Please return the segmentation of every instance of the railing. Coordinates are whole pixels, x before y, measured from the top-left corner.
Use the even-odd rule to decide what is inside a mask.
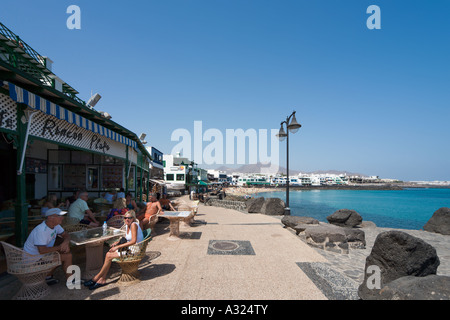
[[[0,35],[1,35],[6,38],[1,40],[5,41],[9,44],[11,44],[15,46],[19,51],[23,51],[24,52],[40,64],[45,67],[45,59],[40,55],[32,48],[22,40],[21,40],[19,36],[15,35],[14,33],[1,23],[0,24]]]
[[[0,22],[0,60],[6,62],[12,66],[24,72],[28,75],[37,80],[43,85],[48,87],[55,88],[53,73],[46,68],[46,59],[21,39],[9,29]],[[62,93],[84,106],[86,106],[86,102],[76,96],[75,90],[68,85],[64,83],[62,87]]]

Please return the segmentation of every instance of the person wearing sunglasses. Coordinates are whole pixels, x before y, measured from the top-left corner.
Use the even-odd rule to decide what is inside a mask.
[[[89,287],[90,290],[93,290],[103,286],[106,284],[106,278],[112,263],[112,260],[119,257],[119,251],[123,250],[130,246],[140,242],[144,239],[143,233],[136,218],[134,210],[130,210],[124,214],[124,222],[126,235],[121,240],[112,244],[111,248],[106,254],[104,263],[100,272],[96,275],[90,280],[84,283],[85,286]],[[121,255],[126,254],[126,250],[120,253]]]

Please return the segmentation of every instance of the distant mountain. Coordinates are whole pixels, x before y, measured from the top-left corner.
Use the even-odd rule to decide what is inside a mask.
[[[220,166],[214,170],[224,171],[228,174],[235,173],[260,173],[264,172],[264,169],[268,170],[270,166],[260,163],[255,164],[247,164],[240,167],[234,168],[224,166]],[[299,173],[310,174],[327,174],[325,173],[334,174],[345,174],[348,176],[366,176],[365,174],[355,173],[347,171],[331,170],[319,170],[308,172],[290,169],[289,172],[290,175],[298,175]],[[286,174],[286,167],[279,166],[277,173]]]

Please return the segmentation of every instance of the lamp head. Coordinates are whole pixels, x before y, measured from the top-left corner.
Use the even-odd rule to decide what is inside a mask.
[[[296,133],[299,129],[301,126],[302,125],[298,123],[295,116],[295,111],[294,111],[292,119],[289,125],[287,125],[288,130],[292,133]]]
[[[279,131],[279,132],[276,136],[280,141],[284,141],[287,136],[286,131],[285,133],[283,125],[282,123]]]
[[[102,96],[97,93],[91,97],[88,102],[88,103],[86,104],[92,108],[96,105],[101,98],[101,97]]]

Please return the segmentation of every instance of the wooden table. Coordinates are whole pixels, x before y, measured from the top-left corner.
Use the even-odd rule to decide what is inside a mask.
[[[119,229],[108,227],[107,231],[105,235],[103,235],[103,230],[101,226],[96,228],[91,228],[71,233],[70,234],[71,243],[75,245],[85,245],[86,253],[86,264],[85,271],[82,278],[87,280],[91,279],[99,272],[103,265],[103,245],[106,240],[116,237],[120,237],[125,236],[125,231]]]
[[[168,239],[171,240],[178,240],[180,239],[179,234],[179,222],[183,220],[191,215],[191,211],[164,211],[164,214],[159,215],[159,217],[165,218],[169,219],[170,223],[170,233]]]

